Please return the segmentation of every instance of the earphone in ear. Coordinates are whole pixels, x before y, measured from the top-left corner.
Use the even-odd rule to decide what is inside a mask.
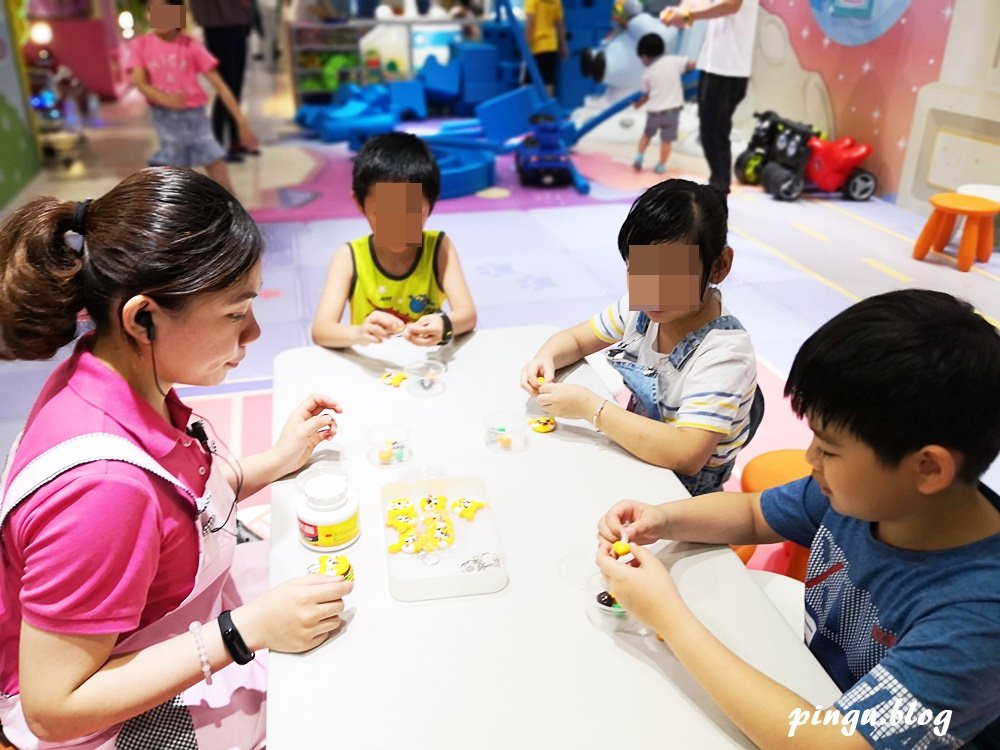
[[[149,341],[152,342],[155,338],[155,329],[152,318],[151,312],[147,310],[143,310],[136,314],[135,321],[146,330]]]

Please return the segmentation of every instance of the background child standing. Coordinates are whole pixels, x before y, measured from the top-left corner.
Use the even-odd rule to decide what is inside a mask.
[[[185,18],[182,0],[148,0],[147,7],[152,31],[135,39],[130,45],[129,52],[133,83],[149,102],[152,121],[160,142],[160,148],[150,159],[150,166],[204,167],[208,175],[230,192],[234,193],[224,159],[225,151],[215,138],[205,108],[208,98],[199,83],[198,76],[203,74],[238,123],[240,142],[248,149],[257,149],[257,139],[232,93],[217,71],[218,61],[200,42],[183,33]]]
[[[638,144],[638,153],[633,164],[636,171],[641,170],[645,152],[657,130],[660,132],[660,158],[654,170],[658,174],[663,174],[673,143],[677,137],[679,116],[683,103],[683,91],[681,76],[687,71],[694,69],[695,61],[676,55],[666,55],[663,38],[656,34],[645,34],[637,43],[637,53],[646,68],[642,76],[642,96],[633,106],[637,108],[647,104],[647,120],[644,132]]]

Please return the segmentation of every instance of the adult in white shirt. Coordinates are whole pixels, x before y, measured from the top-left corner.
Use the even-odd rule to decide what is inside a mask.
[[[730,139],[733,113],[746,94],[750,74],[759,4],[758,0],[696,0],[665,10],[661,17],[666,24],[678,27],[691,26],[695,20],[709,20],[702,49],[697,62],[698,69],[702,71],[699,86],[699,111],[701,143],[710,169],[709,184],[724,196],[730,189],[732,162]]]

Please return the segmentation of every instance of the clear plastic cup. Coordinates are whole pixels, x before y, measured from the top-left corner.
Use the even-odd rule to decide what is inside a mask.
[[[496,411],[487,414],[484,420],[484,439],[488,448],[495,452],[503,454],[517,453],[527,448],[526,419],[523,414],[512,411]]]
[[[591,577],[584,589],[585,602],[584,603],[586,614],[593,625],[606,632],[622,632],[642,634],[646,631],[644,626],[630,615],[623,609],[610,607],[599,603],[598,596],[607,593],[607,584],[601,574],[597,573]]]
[[[412,451],[409,446],[410,432],[408,428],[402,425],[387,424],[374,426],[366,432],[366,439],[368,446],[368,460],[375,465],[388,467],[397,466],[409,460],[412,456]]]
[[[442,363],[431,359],[407,365],[405,372],[407,376],[407,388],[410,393],[422,397],[438,395],[445,390],[444,375],[447,367]]]

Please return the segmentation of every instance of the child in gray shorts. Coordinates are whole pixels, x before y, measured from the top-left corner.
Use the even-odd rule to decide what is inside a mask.
[[[642,77],[642,97],[633,105],[637,108],[647,104],[647,123],[638,145],[638,152],[633,164],[635,171],[641,171],[645,151],[656,132],[660,131],[660,158],[654,170],[658,174],[665,173],[665,164],[670,155],[672,143],[677,137],[679,115],[683,102],[683,90],[681,80],[683,73],[694,68],[695,61],[678,55],[666,55],[664,41],[659,35],[650,33],[643,36],[637,44],[637,54],[646,67]]]

